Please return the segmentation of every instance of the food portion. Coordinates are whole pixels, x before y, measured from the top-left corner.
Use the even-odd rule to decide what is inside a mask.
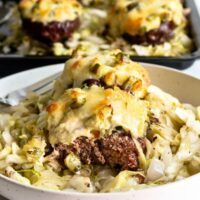
[[[162,44],[168,41],[174,37],[174,30],[176,27],[185,26],[186,24],[186,19],[183,13],[184,10],[182,5],[179,0],[171,0],[167,1],[157,0],[141,0],[137,1],[133,0],[132,1],[128,0],[120,0],[115,3],[113,8],[111,8],[110,13],[109,19],[110,31],[113,36],[122,35],[125,39],[129,40],[132,44],[139,44],[144,43],[156,45],[157,44]]]
[[[130,60],[126,55],[119,50],[107,51],[100,53],[102,54],[97,53],[86,57],[82,52],[77,50],[77,52],[74,52],[74,57],[66,62],[66,66],[62,75],[56,82],[55,88],[54,97],[56,97],[63,93],[67,88],[74,87],[80,87],[96,85],[106,88],[113,88],[116,86],[125,91],[133,93],[137,96],[141,98],[145,95],[147,91],[147,87],[150,83],[150,79],[146,71],[139,63],[135,63]]]
[[[135,170],[139,169],[140,165],[138,158],[139,154],[134,141],[129,134],[124,131],[117,131],[117,130],[110,135],[105,136],[101,138],[95,139],[94,138],[90,139],[84,136],[81,136],[75,139],[72,144],[68,145],[64,144],[57,144],[55,150],[54,154],[56,154],[56,159],[63,163],[66,162],[66,166],[71,170],[74,171],[75,168],[70,165],[70,160],[73,156],[80,160],[81,164],[92,165],[108,166],[124,170],[126,169],[129,170]],[[145,148],[145,141],[141,139],[142,140],[136,141],[142,150],[142,152]],[[138,142],[141,141],[141,143]]]
[[[22,18],[23,26],[27,33],[37,39],[48,42],[58,42],[69,38],[74,31],[79,28],[80,24],[80,17],[82,10],[81,5],[75,0],[45,0],[36,1],[34,0],[21,0],[19,4],[19,8],[21,12]]]
[[[97,86],[93,86],[89,88],[79,89],[76,88],[67,90],[58,100],[54,100],[47,108],[48,116],[48,120],[49,138],[51,144],[64,143],[69,144],[74,141],[77,137],[84,136],[91,138],[95,137],[97,138],[112,134],[113,131],[115,131],[116,127],[121,127],[121,129],[128,132],[133,137],[143,137],[145,134],[147,126],[146,122],[147,118],[147,114],[148,106],[147,101],[139,100],[126,92],[119,89],[117,87],[112,89],[106,89]]]
[[[51,92],[41,96],[31,94],[22,102],[7,113],[0,113],[0,173],[23,184],[36,186],[40,188],[79,192],[118,192],[141,189],[147,187],[159,185],[180,180],[200,172],[200,107],[184,104],[174,97],[155,86],[150,84],[150,79],[145,69],[138,63],[131,61],[129,57],[118,50],[104,51],[89,56],[77,51],[70,60],[68,60],[61,76],[56,82]],[[133,80],[127,90],[123,86],[127,80]],[[140,84],[135,91],[131,89],[139,79]],[[107,82],[103,82],[106,76]]]
[[[92,0],[71,0],[73,1],[64,0],[60,1],[52,0],[45,1],[21,0],[18,7],[16,6],[10,21],[11,28],[9,37],[6,36],[0,46],[2,52],[7,53],[15,51],[20,54],[33,55],[54,55],[58,56],[67,55],[71,55],[78,46],[85,54],[89,55],[100,50],[106,50],[119,49],[131,55],[144,56],[167,56],[178,57],[193,52],[195,49],[191,36],[188,17],[191,11],[190,8],[185,8],[183,4],[180,0],[171,0],[167,1],[157,0],[116,0],[112,1]]]
[[[183,54],[188,52],[187,48],[191,49],[193,45],[186,34],[186,28],[188,24],[186,12],[185,11],[183,5],[180,0],[171,0],[167,1],[157,0],[117,0],[111,7],[109,11],[108,18],[108,31],[111,36],[115,38],[121,37],[133,46],[132,47],[136,54],[147,56],[153,55],[158,56],[163,55],[170,56],[174,54]]]

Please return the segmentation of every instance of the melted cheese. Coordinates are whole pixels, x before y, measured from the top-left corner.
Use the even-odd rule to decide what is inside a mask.
[[[154,29],[159,28],[163,21],[173,21],[177,26],[181,26],[186,23],[186,21],[183,12],[183,6],[180,0],[166,0],[168,1],[160,0],[118,0],[115,4],[110,11],[109,21],[111,29],[111,34],[115,36],[120,35],[124,33],[128,33],[131,35],[138,35],[142,34],[147,31]],[[134,5],[132,9],[129,10],[128,7],[132,5],[130,4]]]
[[[132,88],[135,95],[139,97],[143,97],[146,93],[147,88],[150,82],[149,76],[146,71],[139,63],[133,62],[127,57],[123,55],[121,51],[115,50],[116,51],[103,52],[85,57],[79,55],[73,58],[66,62],[65,68],[63,73],[57,81],[55,85],[55,93],[54,97],[57,98],[62,95],[65,90],[66,89],[72,86],[75,87],[82,87],[82,84],[85,80],[90,79],[104,80],[107,86],[122,86],[126,84],[134,87]]]
[[[116,87],[113,89],[105,89],[97,86],[93,86],[90,88],[80,89],[76,88],[67,90],[59,99],[51,103],[47,109],[48,113],[48,121],[49,137],[51,144],[62,143],[69,144],[75,139],[80,136],[86,136],[90,138],[96,137],[93,134],[94,131],[99,132],[102,138],[105,134],[111,134],[114,129],[118,126],[122,126],[126,131],[131,133],[132,137],[143,137],[146,132],[146,125],[148,110],[148,103],[143,100],[139,100],[135,97],[123,91]],[[55,109],[49,109],[52,105],[59,105],[53,108]],[[81,102],[78,104],[74,108],[74,102]]]
[[[81,13],[81,5],[75,0],[37,0],[39,1],[33,0],[21,0],[19,7],[22,13],[22,17],[30,19],[34,22],[38,22],[47,23],[54,21],[61,22],[68,20],[71,21],[76,19]]]

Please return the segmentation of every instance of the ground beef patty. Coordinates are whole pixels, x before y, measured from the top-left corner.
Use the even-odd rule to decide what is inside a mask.
[[[71,21],[67,20],[63,22],[59,22],[55,21],[45,24],[44,24],[41,22],[33,22],[29,19],[23,19],[23,26],[26,32],[31,36],[41,41],[48,42],[58,42],[69,38],[74,31],[80,26],[80,22],[79,18],[74,19],[76,20]]]
[[[82,7],[77,0],[61,0],[57,1],[53,0],[40,0],[36,1],[30,0],[20,0],[19,5],[19,10],[21,14],[23,25],[24,28],[29,35],[35,38],[44,42],[58,42],[69,38],[74,31],[80,26],[80,18],[82,11]]]
[[[175,24],[171,21],[165,21],[167,22],[163,22],[159,28],[151,30],[147,32],[143,35],[137,35],[133,36],[128,34],[129,33],[125,33],[123,36],[126,40],[133,44],[140,44],[144,43],[156,45],[157,44],[162,44],[169,40],[173,38],[174,34]]]
[[[123,133],[114,132],[114,133],[103,138],[99,139],[89,139],[83,136],[79,137],[70,145],[58,144],[55,148],[59,155],[58,159],[63,163],[64,158],[71,152],[75,154],[80,158],[81,162],[85,164],[100,165],[108,165],[113,167],[117,167],[121,169],[134,170],[138,169],[139,165],[138,158],[138,152],[135,144],[133,140],[129,134]],[[145,147],[145,142],[143,138],[139,138],[138,141],[145,152],[146,145]]]
[[[130,135],[125,134],[121,133],[115,133],[107,137],[101,141],[101,147],[102,153],[104,156],[108,165],[113,166],[118,166],[123,168],[121,169],[129,169],[134,170],[138,168],[138,161],[137,156],[138,158],[138,152],[136,148],[135,144]]]

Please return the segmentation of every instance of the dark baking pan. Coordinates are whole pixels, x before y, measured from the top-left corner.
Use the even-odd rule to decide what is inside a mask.
[[[191,9],[191,13],[188,18],[189,18],[189,29],[191,30],[190,34],[193,39],[195,47],[193,52],[189,54],[178,57],[150,57],[138,56],[134,56],[131,58],[135,61],[152,63],[157,64],[159,64],[171,67],[178,69],[185,69],[189,67],[193,64],[196,59],[200,58],[200,18],[198,10],[194,1],[195,0],[185,0],[185,2],[184,3],[186,8],[190,8]]]
[[[29,69],[43,66],[48,65],[60,63],[64,63],[68,58],[69,60],[69,56],[62,57],[48,56],[27,56],[9,55],[3,55],[5,56],[0,55],[0,78],[8,75],[22,71]]]
[[[195,60],[200,57],[200,20],[198,11],[196,6],[194,0],[185,0],[185,7],[190,8],[191,8],[192,11],[189,17],[191,33],[190,33],[192,38],[193,38],[195,46],[195,50],[190,54],[179,57],[152,57],[134,56],[131,58],[135,61],[151,63],[159,64],[171,67],[178,69],[184,69],[192,65]],[[0,77],[1,77],[14,73],[32,68],[38,67],[46,65],[65,62],[68,58],[69,57],[63,56],[21,56],[13,54],[9,54],[5,55],[0,54]]]

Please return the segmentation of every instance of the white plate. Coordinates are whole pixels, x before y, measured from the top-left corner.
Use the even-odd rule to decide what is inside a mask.
[[[43,190],[37,189],[32,187],[24,186],[4,176],[0,175],[0,194],[12,200],[26,200],[24,199],[33,200],[80,200],[147,200],[145,199],[152,200],[172,200],[176,199],[177,200],[198,199],[200,194],[200,188],[199,190],[200,180],[200,174],[198,174],[184,180],[156,187],[135,191],[123,193],[97,194],[86,194],[67,192],[59,192]],[[191,103],[194,105],[200,105],[200,80],[196,78],[189,76],[175,70],[170,69],[155,65],[149,64],[143,64],[148,70],[150,74],[153,84],[157,85],[166,91],[177,97],[184,102]],[[54,65],[27,71],[20,73],[1,79],[0,80],[0,97],[12,91],[26,86],[40,79],[44,78],[49,75],[62,70],[64,66],[62,63],[58,65]]]

